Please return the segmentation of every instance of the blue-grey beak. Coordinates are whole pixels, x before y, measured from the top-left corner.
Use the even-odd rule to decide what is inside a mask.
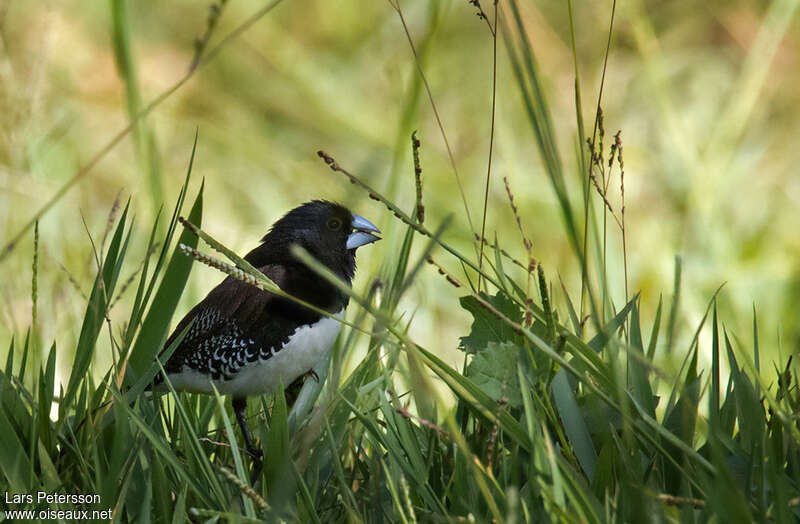
[[[361,246],[378,241],[381,238],[371,233],[381,233],[377,227],[365,218],[354,214],[351,226],[352,225],[353,231],[348,237],[346,243],[346,248],[349,250],[353,250]]]

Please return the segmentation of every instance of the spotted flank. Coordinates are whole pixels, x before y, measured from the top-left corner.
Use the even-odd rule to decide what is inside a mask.
[[[187,351],[180,363],[171,361],[167,374],[173,387],[178,390],[206,393],[212,393],[211,381],[220,393],[238,396],[249,396],[273,391],[281,385],[286,386],[310,370],[315,369],[320,361],[324,361],[334,342],[341,325],[335,318],[323,317],[310,324],[297,326],[280,337],[273,337],[268,345],[245,335],[234,320],[222,318],[219,312],[210,307],[199,312],[194,323],[180,345],[193,347],[193,351]],[[163,387],[163,377],[159,375],[155,383]],[[334,316],[341,317],[343,310]]]
[[[264,361],[275,355],[276,350],[288,341],[289,333],[280,339],[272,340],[270,344],[258,344],[253,338],[246,336],[239,328],[234,319],[222,319],[217,308],[209,307],[199,313],[195,322],[184,340],[183,344],[194,345],[195,350],[187,355],[182,362],[182,368],[196,371],[216,381],[223,381],[232,379],[243,365],[257,361]]]

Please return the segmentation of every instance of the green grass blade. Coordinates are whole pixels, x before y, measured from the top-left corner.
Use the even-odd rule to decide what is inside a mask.
[[[199,483],[199,479],[188,471],[181,462],[168,442],[152,428],[138,412],[138,411],[129,407],[123,398],[116,392],[110,389],[115,402],[125,407],[128,419],[134,423],[152,446],[153,450],[164,460],[169,464],[171,471],[181,479],[181,482],[188,486],[192,491],[202,498],[204,492]]]
[[[632,395],[640,404],[648,415],[655,419],[655,401],[649,379],[648,367],[643,363],[644,357],[644,351],[640,323],[640,318],[638,305],[634,305],[631,316],[630,332],[631,348],[628,353],[627,365]],[[637,355],[641,355],[642,359],[634,358]]]
[[[274,396],[274,403],[270,419],[270,424],[264,440],[264,456],[266,460],[264,467],[263,476],[270,502],[274,510],[280,512],[286,509],[290,500],[294,500],[297,488],[292,474],[290,437],[288,421],[288,411],[285,397],[279,388]]]
[[[112,296],[121,265],[124,257],[123,236],[129,208],[129,202],[123,212],[109,246],[102,268],[98,273],[87,307],[72,365],[65,396],[59,405],[59,420],[61,425],[66,419],[65,415],[73,402],[78,389],[79,383],[85,379],[94,353],[96,341],[105,318],[108,302]]]
[[[580,464],[590,481],[594,478],[597,462],[597,455],[582,412],[575,399],[574,393],[568,381],[566,372],[562,369],[557,372],[552,383],[553,398],[567,435]]]
[[[676,330],[678,312],[680,297],[682,266],[682,261],[680,257],[676,255],[675,263],[673,293],[667,325],[667,339],[665,349],[665,355],[671,355],[673,349]]]
[[[712,351],[711,362],[712,366],[711,373],[711,389],[709,395],[709,421],[712,432],[718,429],[719,424],[720,394],[720,340],[718,327],[717,306],[715,300],[712,321]]]
[[[225,401],[214,386],[214,396],[216,400],[230,446],[231,453],[235,466],[236,474],[241,482],[245,485],[249,485],[249,476],[241,456],[233,428],[225,408]],[[253,501],[243,493],[241,493],[242,500],[245,511],[245,516],[252,518],[256,517]]]
[[[567,306],[570,319],[572,323],[573,328],[576,335],[581,333],[582,328],[581,323],[575,308],[573,302],[568,293],[565,285],[559,274],[559,281]]]
[[[131,345],[140,325],[145,305],[145,299],[151,258],[149,255],[155,248],[155,239],[161,217],[161,210],[155,218],[149,239],[135,298],[132,306],[128,324],[123,340],[123,351],[120,357],[123,359],[127,358]],[[152,277],[153,282],[158,274],[158,266]]]
[[[18,371],[18,375],[17,375],[21,383],[24,381],[30,346],[30,339],[31,333],[29,328],[26,332],[25,341],[24,341],[22,358],[21,359],[20,367]],[[10,378],[13,375],[9,375]]]
[[[661,296],[660,296],[655,318],[654,320],[647,351],[646,357],[648,361],[653,361],[658,342],[661,323],[663,300]]]
[[[12,335],[9,345],[7,356],[6,358],[5,373],[6,376],[13,376],[14,355],[15,343],[15,337]]]
[[[765,427],[765,414],[758,395],[750,379],[738,365],[728,334],[724,331],[724,341],[729,363],[731,377],[733,381],[739,427],[741,445],[746,449],[754,449],[761,445]]]
[[[129,16],[127,7],[129,0],[111,0],[113,42],[117,68],[125,86],[125,92],[129,119],[132,127],[132,134],[139,162],[142,167],[146,172],[150,188],[150,194],[154,209],[158,207],[163,198],[160,163],[154,134],[149,127],[145,118],[138,118],[142,108],[142,101],[131,39],[130,28],[133,22]]]
[[[55,387],[56,353],[56,346],[54,342],[49,353],[46,365],[45,370],[40,376],[38,399],[39,437],[46,450],[54,450],[54,444],[51,430],[50,413]]]
[[[593,337],[587,344],[592,349],[596,352],[600,352],[604,348],[611,337],[624,323],[639,297],[639,293],[637,293],[614,318],[608,321],[600,332]]]
[[[169,326],[176,307],[188,279],[194,259],[186,256],[176,248],[166,269],[163,278],[149,310],[145,318],[138,338],[130,356],[129,364],[136,378],[147,369],[161,348],[168,335]],[[199,224],[202,218],[203,202],[203,185],[201,185],[189,216],[195,222]],[[193,247],[197,246],[198,240],[196,236],[189,231],[184,231],[179,238],[179,243]]]
[[[0,433],[0,471],[5,478],[9,489],[18,493],[26,493],[39,484],[35,477],[31,477],[32,465],[28,453],[13,426],[5,411],[5,407],[0,403],[0,425],[3,429]],[[0,400],[4,405],[7,400],[5,397],[15,393],[3,387],[0,391]]]
[[[760,362],[760,353],[758,335],[758,326],[755,305],[753,307],[753,320],[752,324],[753,336],[753,351],[754,365],[756,377],[756,395],[760,398],[760,375],[761,371]]]

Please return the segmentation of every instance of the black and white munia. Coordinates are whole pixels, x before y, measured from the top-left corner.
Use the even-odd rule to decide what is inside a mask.
[[[176,390],[212,394],[212,383],[220,393],[233,396],[233,406],[249,454],[257,459],[262,454],[253,444],[245,419],[246,397],[274,392],[280,385],[288,386],[305,375],[326,376],[331,349],[342,323],[288,299],[260,289],[229,276],[216,287],[180,321],[165,344],[165,349],[191,324],[187,333],[164,366],[168,380]],[[355,272],[355,253],[357,248],[378,241],[379,229],[363,217],[353,214],[344,206],[328,201],[314,200],[292,210],[274,224],[258,246],[243,257],[289,294],[341,319],[350,297],[292,255],[290,246],[299,245],[350,285]],[[153,382],[156,390],[165,390],[164,377],[159,373]]]

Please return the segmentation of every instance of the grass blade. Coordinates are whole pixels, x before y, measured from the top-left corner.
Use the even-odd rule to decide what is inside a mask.
[[[130,355],[129,364],[136,377],[145,371],[158,353],[167,337],[171,319],[189,276],[193,263],[193,259],[184,255],[176,248],[166,269],[160,285],[145,319],[137,341]],[[203,200],[203,184],[200,189],[190,212],[190,219],[197,223],[202,220]],[[179,238],[179,243],[193,247],[197,246],[198,238],[189,231],[184,231]]]

